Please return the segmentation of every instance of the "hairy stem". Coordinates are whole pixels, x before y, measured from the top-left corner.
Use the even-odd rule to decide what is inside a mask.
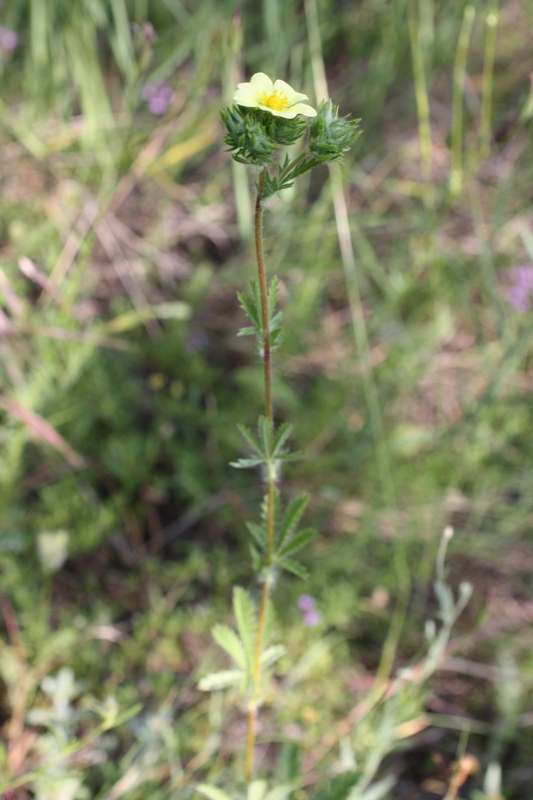
[[[265,170],[259,175],[255,214],[255,243],[261,302],[262,328],[262,353],[264,365],[265,411],[266,418],[273,422],[271,363],[270,326],[268,308],[268,295],[264,255],[262,227],[263,227],[263,204],[262,191],[265,179]]]
[[[245,762],[245,780],[251,782],[253,775],[253,761],[256,739],[257,717],[261,680],[261,658],[263,650],[267,609],[271,585],[269,574],[273,556],[274,538],[275,485],[276,478],[275,469],[271,464],[267,477],[267,533],[266,560],[267,575],[262,588],[259,609],[252,678],[253,682],[253,697],[248,710],[248,729]],[[262,332],[262,353],[264,368],[265,416],[273,425],[272,378],[270,323],[268,304],[268,291],[265,268],[262,227],[263,223],[263,204],[262,191],[265,179],[265,171],[259,175],[255,215],[255,241],[261,304]]]

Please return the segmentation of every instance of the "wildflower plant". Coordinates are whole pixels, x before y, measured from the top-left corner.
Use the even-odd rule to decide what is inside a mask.
[[[265,405],[255,430],[239,426],[250,453],[232,464],[238,469],[259,468],[266,484],[259,521],[246,523],[250,535],[253,566],[261,588],[257,607],[252,595],[239,586],[234,589],[233,606],[237,630],[218,624],[213,631],[214,638],[234,662],[234,668],[208,676],[199,684],[202,689],[209,690],[239,685],[245,698],[248,720],[244,773],[246,784],[253,786],[257,722],[269,669],[284,653],[284,647],[268,643],[271,594],[279,575],[286,571],[304,579],[306,572],[294,555],[316,535],[310,528],[298,529],[308,500],[306,495],[296,496],[284,508],[280,489],[283,464],[301,457],[288,448],[292,427],[286,421],[278,425],[275,420],[272,387],[273,352],[280,342],[282,314],[277,308],[278,282],[275,276],[267,280],[263,243],[263,218],[266,201],[278,192],[293,185],[295,179],[319,164],[339,160],[360,135],[359,120],[339,117],[337,108],[330,101],[322,102],[317,110],[305,102],[309,98],[281,80],[272,81],[265,73],[256,73],[248,83],[239,83],[233,98],[234,105],[220,112],[226,128],[224,139],[234,159],[253,168],[256,176],[255,239],[257,278],[250,281],[250,294],[238,293],[239,302],[251,323],[238,334],[255,336],[263,366]],[[300,143],[300,152],[293,158],[286,154],[285,147]],[[316,610],[312,624],[317,624],[318,618]],[[209,797],[211,789],[203,787]]]

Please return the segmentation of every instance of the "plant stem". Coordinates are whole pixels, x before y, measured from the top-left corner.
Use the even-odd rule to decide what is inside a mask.
[[[271,585],[270,574],[274,543],[274,523],[276,471],[274,465],[269,465],[267,477],[267,542],[265,559],[267,574],[262,587],[258,618],[252,677],[253,683],[253,696],[248,709],[248,727],[245,763],[245,780],[251,782],[253,775],[253,759],[256,739],[257,717],[261,679],[261,659],[263,648],[267,610]],[[272,374],[269,307],[268,306],[268,291],[265,268],[262,227],[263,223],[263,204],[262,191],[265,179],[265,170],[259,175],[255,215],[255,241],[261,304],[262,332],[262,354],[264,366],[265,416],[273,426]]]
[[[259,175],[255,214],[255,242],[259,282],[261,302],[262,328],[262,353],[264,365],[265,411],[266,418],[272,423],[273,419],[271,367],[270,328],[268,309],[268,295],[264,255],[262,228],[263,224],[263,204],[262,191],[265,179],[265,169]]]

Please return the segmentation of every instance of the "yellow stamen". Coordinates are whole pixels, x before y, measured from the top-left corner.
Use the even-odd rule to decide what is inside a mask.
[[[275,90],[272,95],[268,95],[267,92],[263,92],[260,100],[260,104],[276,111],[283,111],[289,107],[289,98],[282,92]]]

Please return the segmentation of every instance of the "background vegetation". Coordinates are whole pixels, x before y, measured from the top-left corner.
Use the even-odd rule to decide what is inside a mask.
[[[307,778],[294,800],[311,797],[319,772],[373,752],[390,798],[530,798],[532,782],[532,575],[533,383],[528,273],[532,264],[531,51],[533,3],[509,0],[505,4],[396,0],[295,2],[272,0],[238,6],[229,0],[5,0],[0,10],[0,181],[0,410],[0,605],[3,621],[0,649],[1,779],[11,776],[11,796],[43,800],[192,798],[196,781],[220,779],[241,749],[245,718],[226,695],[208,697],[197,690],[198,679],[224,664],[209,635],[212,624],[230,617],[232,585],[250,581],[244,526],[259,498],[255,477],[226,467],[241,451],[236,421],[253,424],[260,401],[260,370],[248,340],[235,338],[243,320],[235,296],[251,275],[249,178],[224,153],[219,113],[240,77],[262,70],[320,98],[324,67],[331,96],[344,112],[362,118],[364,133],[343,164],[344,193],[338,177],[319,170],[271,206],[265,230],[270,269],[280,275],[286,323],[275,391],[279,408],[296,423],[295,443],[307,456],[287,473],[292,489],[311,493],[308,515],[321,534],[307,554],[310,581],[288,580],[276,595],[277,626],[290,651],[279,670],[262,732],[264,766],[277,763],[280,780],[290,778],[298,756]],[[431,580],[443,526],[455,527],[448,562],[450,583],[472,582],[473,598],[458,623],[446,663],[425,688],[404,694],[386,747],[383,721],[356,724],[371,685],[416,662],[425,650],[425,622],[437,613]],[[323,619],[307,628],[296,601],[303,592],[312,595]]]

